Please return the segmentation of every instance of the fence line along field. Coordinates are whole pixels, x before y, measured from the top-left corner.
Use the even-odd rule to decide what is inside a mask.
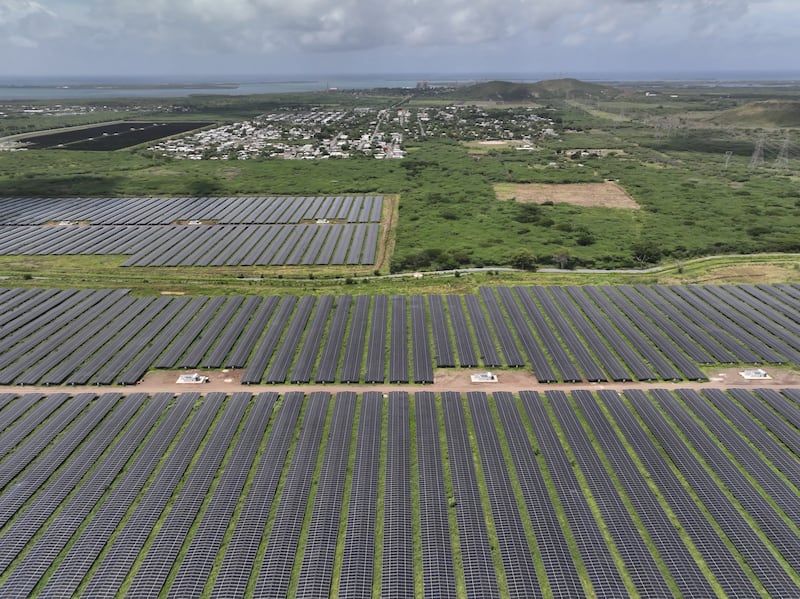
[[[481,597],[615,596],[791,597],[800,583],[798,400],[797,389],[741,389],[695,391],[681,388],[644,391],[548,391],[444,393],[368,392],[208,393],[0,394],[2,467],[0,476],[0,593],[3,597],[100,596],[350,597],[361,596],[468,597],[477,588]]]

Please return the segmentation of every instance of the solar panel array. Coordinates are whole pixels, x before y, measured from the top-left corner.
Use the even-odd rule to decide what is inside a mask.
[[[510,477],[505,465],[498,433],[495,427],[486,394],[478,392],[472,392],[467,394],[475,436],[485,479],[500,552],[502,559],[509,597],[530,598],[542,596],[531,556],[531,549],[528,544]]]
[[[573,453],[583,475],[584,483],[594,498],[597,509],[637,591],[641,596],[662,597],[670,595],[668,585],[659,571],[657,561],[661,556],[651,554],[645,539],[636,523],[626,509],[621,495],[616,491],[614,483],[596,452],[590,451],[591,443],[565,393],[560,391],[547,391],[548,402],[552,407],[563,435],[571,447],[585,448],[585,451],[577,451]]]
[[[254,596],[267,598],[287,596],[296,554],[315,468],[330,397],[328,393],[319,392],[311,394],[302,423],[302,427],[287,474],[257,579]]]
[[[379,224],[349,224],[326,223],[290,225],[213,225],[203,226],[181,225],[157,226],[144,225],[138,226],[119,225],[40,227],[0,227],[3,241],[0,245],[0,255],[125,255],[130,257],[120,265],[127,267],[337,265],[374,264],[379,233]]]
[[[59,198],[0,197],[0,225],[43,225],[64,222],[74,222],[95,225],[167,225],[187,220],[212,221],[221,224],[293,224],[313,220],[337,220],[352,223],[380,222],[383,208],[383,196],[298,197],[281,196],[277,197],[169,197]]]
[[[344,599],[362,598],[366,599],[372,596],[374,559],[375,553],[379,466],[380,461],[383,405],[382,394],[375,392],[366,392],[361,399],[361,407],[351,483],[347,514],[347,521],[342,542],[343,546],[338,592],[338,596]]]
[[[473,460],[473,450],[470,445],[466,419],[461,394],[453,392],[446,392],[441,395],[445,431],[447,440],[448,456],[458,530],[458,534],[465,589],[468,597],[499,597],[499,592],[491,547]]]
[[[528,517],[534,529],[537,545],[533,550],[539,552],[553,597],[577,597],[583,594],[579,575],[569,549],[567,538],[560,524],[557,509],[548,494],[547,485],[541,468],[537,463],[537,453],[526,434],[523,419],[513,396],[507,392],[498,392],[493,394],[495,403],[517,476]]]
[[[455,597],[456,587],[453,556],[448,518],[448,502],[438,434],[439,424],[436,408],[436,398],[432,392],[419,392],[415,394],[416,426],[416,452],[418,464],[419,504],[420,534],[421,538],[423,591],[426,597]]]
[[[315,501],[309,523],[306,543],[298,578],[296,597],[311,599],[330,595],[334,568],[334,552],[329,550],[336,545],[339,532],[340,518],[344,496],[346,472],[352,439],[353,423],[357,398],[355,393],[349,392],[337,393]]]
[[[0,593],[3,597],[130,596],[398,597],[681,596],[796,596],[799,566],[800,454],[782,440],[800,438],[797,389],[655,389],[648,391],[572,391],[472,393],[326,393],[201,394],[0,395],[0,444],[8,449],[0,466]]]
[[[584,287],[482,288],[478,295],[421,296],[326,296],[136,297],[124,290],[9,290],[0,295],[0,384],[135,384],[150,368],[245,368],[241,382],[432,383],[435,367],[529,367],[540,382],[702,380],[705,376],[696,363],[798,364],[800,349],[800,299],[791,285],[696,287]]]
[[[401,599],[414,596],[413,522],[412,507],[411,472],[411,455],[409,450],[411,445],[409,399],[408,394],[404,392],[390,392],[388,399],[388,409],[383,539],[382,548],[382,565],[381,596],[388,599],[395,598]]]
[[[552,485],[556,491],[562,512],[568,523],[569,531],[578,550],[585,569],[588,583],[597,595],[610,597],[627,595],[624,581],[615,564],[611,549],[604,541],[601,530],[602,523],[598,522],[593,515],[576,472],[572,467],[570,458],[547,411],[546,405],[538,394],[530,392],[522,392],[520,396],[546,466]]]
[[[312,265],[345,265],[374,264],[383,210],[383,196],[348,196],[344,197],[174,198],[85,198],[42,200],[27,198],[0,198],[0,255],[125,255],[130,257],[121,265],[133,267]]]
[[[764,535],[765,531],[756,524],[750,524],[757,515],[746,511],[730,494],[740,490],[726,487],[707,470],[697,449],[691,444],[684,443],[675,426],[659,408],[669,407],[675,400],[667,401],[659,392],[657,404],[652,401],[636,401],[635,409],[666,451],[694,492],[734,547],[745,560],[770,596],[784,596],[796,592],[797,584],[770,551],[780,551]],[[796,535],[787,541],[797,551],[800,547],[800,537]]]

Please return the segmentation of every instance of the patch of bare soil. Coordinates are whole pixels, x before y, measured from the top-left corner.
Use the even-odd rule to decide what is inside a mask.
[[[566,203],[586,207],[597,207],[635,209],[640,207],[636,201],[615,182],[608,181],[603,183],[555,184],[503,184],[502,189],[497,192],[498,199],[514,199],[519,202],[525,202],[542,204],[546,202],[559,203]]]
[[[771,264],[763,264],[751,263],[712,269],[706,275],[696,279],[696,283],[717,283],[721,281],[732,284],[736,283],[751,284],[768,284],[781,283],[798,279],[798,272],[796,268]]]

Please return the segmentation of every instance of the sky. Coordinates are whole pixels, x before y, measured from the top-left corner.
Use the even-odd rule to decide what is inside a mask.
[[[268,77],[308,74],[514,73],[647,73],[741,71],[797,71],[800,52],[800,0],[0,0],[0,76],[186,76],[262,75]]]

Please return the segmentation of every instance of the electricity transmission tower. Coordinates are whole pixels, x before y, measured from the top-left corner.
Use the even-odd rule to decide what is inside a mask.
[[[724,169],[727,170],[733,153],[732,151],[726,151],[725,154],[725,158]]]
[[[789,156],[789,137],[787,132],[785,139],[783,141],[774,165],[777,168],[788,168]]]
[[[754,151],[749,165],[751,169],[757,168],[761,166],[764,161],[763,152],[766,139],[766,134],[760,133],[757,139]]]

